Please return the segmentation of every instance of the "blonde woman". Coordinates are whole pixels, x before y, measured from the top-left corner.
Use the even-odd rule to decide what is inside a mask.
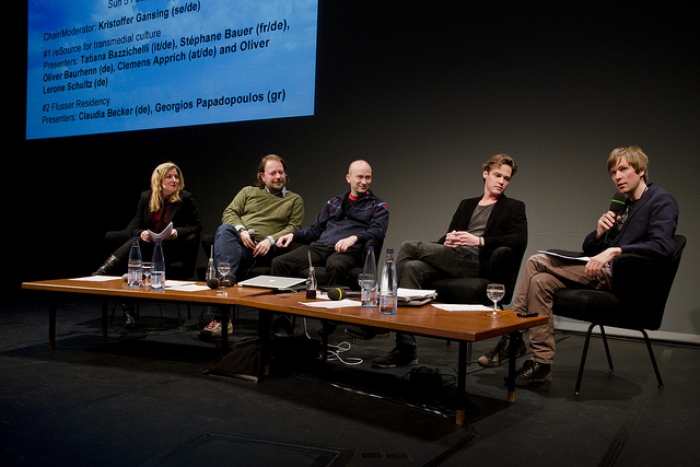
[[[174,279],[189,279],[193,274],[202,226],[197,206],[190,192],[184,190],[184,179],[181,169],[173,162],[166,162],[156,167],[151,176],[151,188],[141,193],[136,213],[125,232],[111,232],[107,234],[106,239],[113,242],[117,241],[121,244],[97,271],[92,275],[121,275],[126,271],[132,236],[139,236],[142,258],[148,262],[152,255],[154,241],[149,231],[160,233],[172,222],[173,226],[171,235],[162,242],[166,265],[166,277]],[[132,303],[124,302],[122,306],[126,328],[136,328],[136,322]]]
[[[160,233],[171,221],[173,225],[172,234],[162,242],[166,263],[166,271],[169,278],[189,279],[192,275],[202,226],[197,206],[191,193],[184,189],[184,179],[181,169],[173,162],[166,162],[156,167],[151,176],[151,189],[142,192],[135,215],[126,230],[130,238],[110,256],[93,275],[120,275],[126,272],[128,255],[132,236],[139,236],[143,260],[148,261],[152,253],[153,241],[149,231]]]

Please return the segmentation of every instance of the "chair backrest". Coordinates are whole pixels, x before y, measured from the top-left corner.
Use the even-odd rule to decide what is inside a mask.
[[[675,278],[686,243],[686,237],[681,235],[674,235],[675,248],[671,257],[663,261],[649,259],[634,255],[621,255],[613,261],[613,271],[614,285],[612,291],[619,299],[623,309],[620,317],[630,317],[630,321],[636,322],[639,329],[656,330],[660,328],[667,300]]]
[[[505,304],[510,303],[515,292],[517,279],[525,251],[516,250],[509,247],[498,247],[493,252],[489,260],[488,268],[486,272],[486,278],[492,282],[505,284],[506,292],[500,303]]]

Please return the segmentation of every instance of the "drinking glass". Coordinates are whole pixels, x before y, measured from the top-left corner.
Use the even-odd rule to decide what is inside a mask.
[[[358,274],[358,283],[361,288],[361,301],[362,307],[369,308],[374,308],[377,306],[376,285],[376,279],[370,275],[366,281],[363,274]]]
[[[217,268],[219,272],[221,277],[219,289],[222,289],[223,285],[223,282],[228,275],[229,275],[231,271],[231,267],[230,263],[226,262],[219,262]]]
[[[150,286],[151,266],[151,262],[142,262],[142,273],[144,277],[144,281],[143,285],[146,286]]]
[[[493,301],[494,305],[493,311],[489,315],[494,317],[498,316],[498,312],[497,303],[504,297],[505,293],[505,286],[502,284],[492,283],[487,286],[487,295],[490,300]]]

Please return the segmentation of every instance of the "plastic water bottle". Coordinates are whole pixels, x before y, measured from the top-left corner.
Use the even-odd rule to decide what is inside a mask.
[[[128,269],[127,280],[129,288],[137,288],[141,287],[142,279],[142,259],[138,236],[133,236],[128,259]]]
[[[317,282],[314,267],[310,267],[306,284],[306,299],[315,299],[316,297]]]
[[[377,301],[377,279],[376,264],[374,248],[371,246],[367,248],[361,282],[361,306],[365,308],[376,308],[378,304]]]
[[[216,270],[214,263],[213,250],[213,246],[212,246],[207,268],[205,275],[205,281],[209,281],[209,279],[212,279],[217,277]]]
[[[162,246],[162,239],[155,239],[153,254],[151,262],[151,290],[157,291],[161,291],[165,289],[165,263]]]
[[[397,311],[397,293],[398,281],[393,249],[387,249],[387,251],[382,273],[380,288],[380,313],[386,315],[394,315]]]

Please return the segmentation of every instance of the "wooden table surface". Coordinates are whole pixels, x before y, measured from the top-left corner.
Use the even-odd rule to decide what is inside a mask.
[[[501,311],[497,317],[493,317],[486,311],[468,311],[454,312],[441,310],[430,304],[419,307],[399,306],[396,315],[381,315],[377,309],[368,309],[357,306],[351,306],[339,308],[321,308],[308,306],[303,303],[328,301],[323,299],[307,300],[304,292],[283,294],[266,294],[239,296],[235,298],[235,304],[320,319],[362,325],[387,328],[393,330],[452,340],[473,342],[495,337],[547,323],[547,317],[521,318],[510,311]]]

